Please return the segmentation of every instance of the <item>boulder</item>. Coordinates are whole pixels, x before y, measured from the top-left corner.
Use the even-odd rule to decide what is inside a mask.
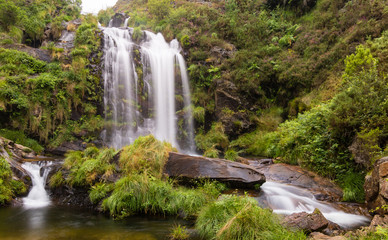
[[[388,209],[383,207],[384,206],[388,205],[388,157],[383,157],[374,164],[373,170],[371,174],[366,176],[364,185],[365,197],[368,209],[374,214],[384,215],[388,213]]]
[[[73,142],[65,142],[63,143],[59,146],[55,148],[46,149],[45,152],[48,153],[53,154],[51,155],[63,156],[69,151],[82,151],[86,149],[86,143],[84,143],[80,141],[75,141]]]
[[[370,227],[383,226],[387,226],[388,228],[388,215],[383,216],[377,215],[375,215],[372,220],[370,224]]]
[[[313,213],[310,214],[305,212],[295,213],[287,216],[283,219],[282,224],[286,226],[291,228],[303,230],[303,231],[308,233],[312,232],[321,231],[328,227],[329,223],[328,221],[319,210],[320,209],[315,209]]]
[[[314,173],[301,168],[302,167],[278,163],[280,164],[273,164],[269,161],[266,162],[266,164],[255,163],[254,161],[250,161],[250,165],[255,166],[258,171],[264,174],[267,180],[270,181],[284,183],[300,187],[307,189],[314,195],[317,200],[337,202],[342,200],[342,190],[332,182],[329,180],[321,177]]]
[[[228,183],[231,187],[252,189],[257,187],[265,182],[265,176],[253,168],[248,165],[244,164],[221,159],[214,159],[196,156],[185,155],[183,154],[171,152],[167,163],[165,164],[164,173],[171,177],[177,178],[184,181],[194,179],[200,179],[204,178],[216,180],[222,182]]]

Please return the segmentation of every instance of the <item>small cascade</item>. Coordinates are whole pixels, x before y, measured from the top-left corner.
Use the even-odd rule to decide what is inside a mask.
[[[49,166],[53,163],[49,161],[40,161],[38,162],[26,162],[21,165],[28,173],[31,178],[32,182],[32,187],[27,197],[23,198],[24,208],[39,208],[47,206],[51,203],[48,195],[45,189],[46,181],[48,175],[50,170]]]
[[[129,17],[125,19],[124,24],[124,28],[128,27],[128,22],[130,18],[131,17]]]
[[[266,182],[261,186],[262,194],[258,199],[259,203],[273,209],[273,212],[280,214],[289,215],[295,213],[303,212],[312,213],[316,207],[322,212],[326,219],[337,224],[343,228],[348,229],[366,225],[371,221],[368,217],[360,215],[346,213],[331,206],[329,204],[318,201],[309,191],[301,188],[280,183],[270,182]]]
[[[186,152],[194,152],[195,147],[193,125],[188,77],[185,62],[181,53],[181,48],[177,39],[167,43],[161,33],[155,34],[147,31],[143,32],[143,40],[139,43],[132,40],[133,29],[109,28],[103,28],[104,36],[104,89],[105,129],[101,136],[107,144],[117,149],[131,143],[139,136],[153,134],[157,139],[169,142],[180,150]],[[126,18],[125,26],[129,23]]]

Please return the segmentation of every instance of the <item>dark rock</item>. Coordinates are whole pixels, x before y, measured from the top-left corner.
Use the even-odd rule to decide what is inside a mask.
[[[287,165],[282,163],[278,164],[270,164],[255,169],[262,173],[266,176],[267,181],[271,181],[289,184],[307,189],[313,194],[317,200],[337,202],[342,200],[342,190],[337,186],[329,180],[321,177],[314,173],[308,171],[298,166]]]
[[[372,214],[378,214],[383,215],[388,213],[388,209],[383,207],[384,206],[388,205],[388,183],[387,179],[388,173],[388,157],[383,157],[375,163],[372,173],[365,178],[364,190],[365,192],[365,197],[368,209],[371,210]]]
[[[164,172],[170,177],[175,177],[184,181],[185,180],[206,178],[216,180],[230,184],[231,187],[244,188],[254,188],[264,183],[265,181],[265,176],[248,165],[243,164],[226,160],[192,156],[171,152],[168,160],[165,166]]]
[[[325,229],[329,225],[328,221],[318,209],[315,209],[313,213],[309,214],[305,212],[291,214],[291,215],[287,216],[282,220],[282,224],[291,228],[294,228],[302,230],[308,233],[311,232],[321,231]]]
[[[124,13],[116,13],[112,18],[109,26],[112,27],[119,27],[123,26],[124,23],[126,18],[127,18]]]
[[[73,187],[63,186],[53,189],[52,188],[49,192],[51,200],[57,205],[68,206],[76,206],[82,208],[94,209],[97,207],[90,201],[89,196],[89,188]]]
[[[63,156],[69,151],[82,151],[86,149],[86,143],[84,143],[80,141],[76,141],[72,142],[66,142],[62,143],[59,147],[48,149],[45,150],[45,152],[51,154],[59,156]]]

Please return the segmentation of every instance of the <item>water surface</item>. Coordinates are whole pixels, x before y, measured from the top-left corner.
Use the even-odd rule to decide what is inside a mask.
[[[28,239],[28,240],[53,239],[101,240],[119,240],[123,239],[140,240],[152,240],[167,239],[167,236],[174,224],[186,224],[181,220],[172,218],[150,217],[131,217],[127,219],[119,221],[115,221],[106,217],[106,216],[88,211],[68,207],[48,206],[49,207],[27,209],[22,207],[18,208],[4,208],[0,209],[0,239],[5,240]]]

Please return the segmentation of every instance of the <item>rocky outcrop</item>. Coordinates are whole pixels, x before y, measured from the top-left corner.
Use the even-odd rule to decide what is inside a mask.
[[[76,141],[72,142],[65,142],[63,143],[59,146],[55,148],[50,148],[45,150],[45,153],[48,153],[54,155],[61,156],[65,155],[68,151],[82,151],[87,148],[86,143],[85,143],[81,141]]]
[[[126,18],[127,18],[124,13],[117,13],[112,17],[109,27],[122,27],[124,23]]]
[[[320,209],[315,209],[313,213],[310,214],[305,212],[297,213],[292,214],[287,216],[283,219],[282,224],[288,227],[302,230],[307,233],[319,231],[321,231],[328,227],[329,223],[328,221],[319,210]]]
[[[346,240],[347,238],[343,236],[329,236],[319,232],[314,232],[309,235],[310,236],[310,240]]]
[[[202,157],[192,156],[171,152],[168,160],[165,166],[164,173],[170,177],[177,178],[183,181],[194,179],[200,179],[204,178],[216,180],[227,183],[232,187],[243,188],[254,188],[259,186],[265,182],[265,176],[253,168],[248,165],[244,164],[221,159],[214,159]]]
[[[267,181],[271,181],[289,184],[295,186],[301,187],[309,190],[314,195],[317,200],[337,202],[342,200],[342,190],[332,182],[329,180],[321,177],[314,173],[301,168],[302,167],[296,166],[288,165],[280,163],[278,164],[271,164],[271,162],[267,160],[268,165],[260,164],[256,164],[256,161],[249,161],[250,165],[256,168],[260,172],[264,174],[267,180]]]
[[[222,123],[224,127],[226,134],[230,136],[237,136],[248,131],[249,129],[253,127],[253,124],[250,120],[248,114],[244,111],[239,111],[238,107],[242,105],[242,102],[239,96],[238,90],[234,83],[226,80],[219,80],[216,82],[215,99],[215,112],[216,116]]]
[[[13,177],[17,180],[23,181],[28,187],[31,186],[31,179],[26,171],[21,165],[23,162],[24,158],[32,158],[36,156],[32,149],[29,148],[16,143],[6,138],[0,137],[0,157],[2,157],[10,164],[12,172],[15,173]]]
[[[384,157],[379,160],[374,164],[374,168],[371,174],[366,176],[364,185],[365,197],[368,209],[372,211],[372,214],[377,214],[384,215],[388,213],[388,157]]]

